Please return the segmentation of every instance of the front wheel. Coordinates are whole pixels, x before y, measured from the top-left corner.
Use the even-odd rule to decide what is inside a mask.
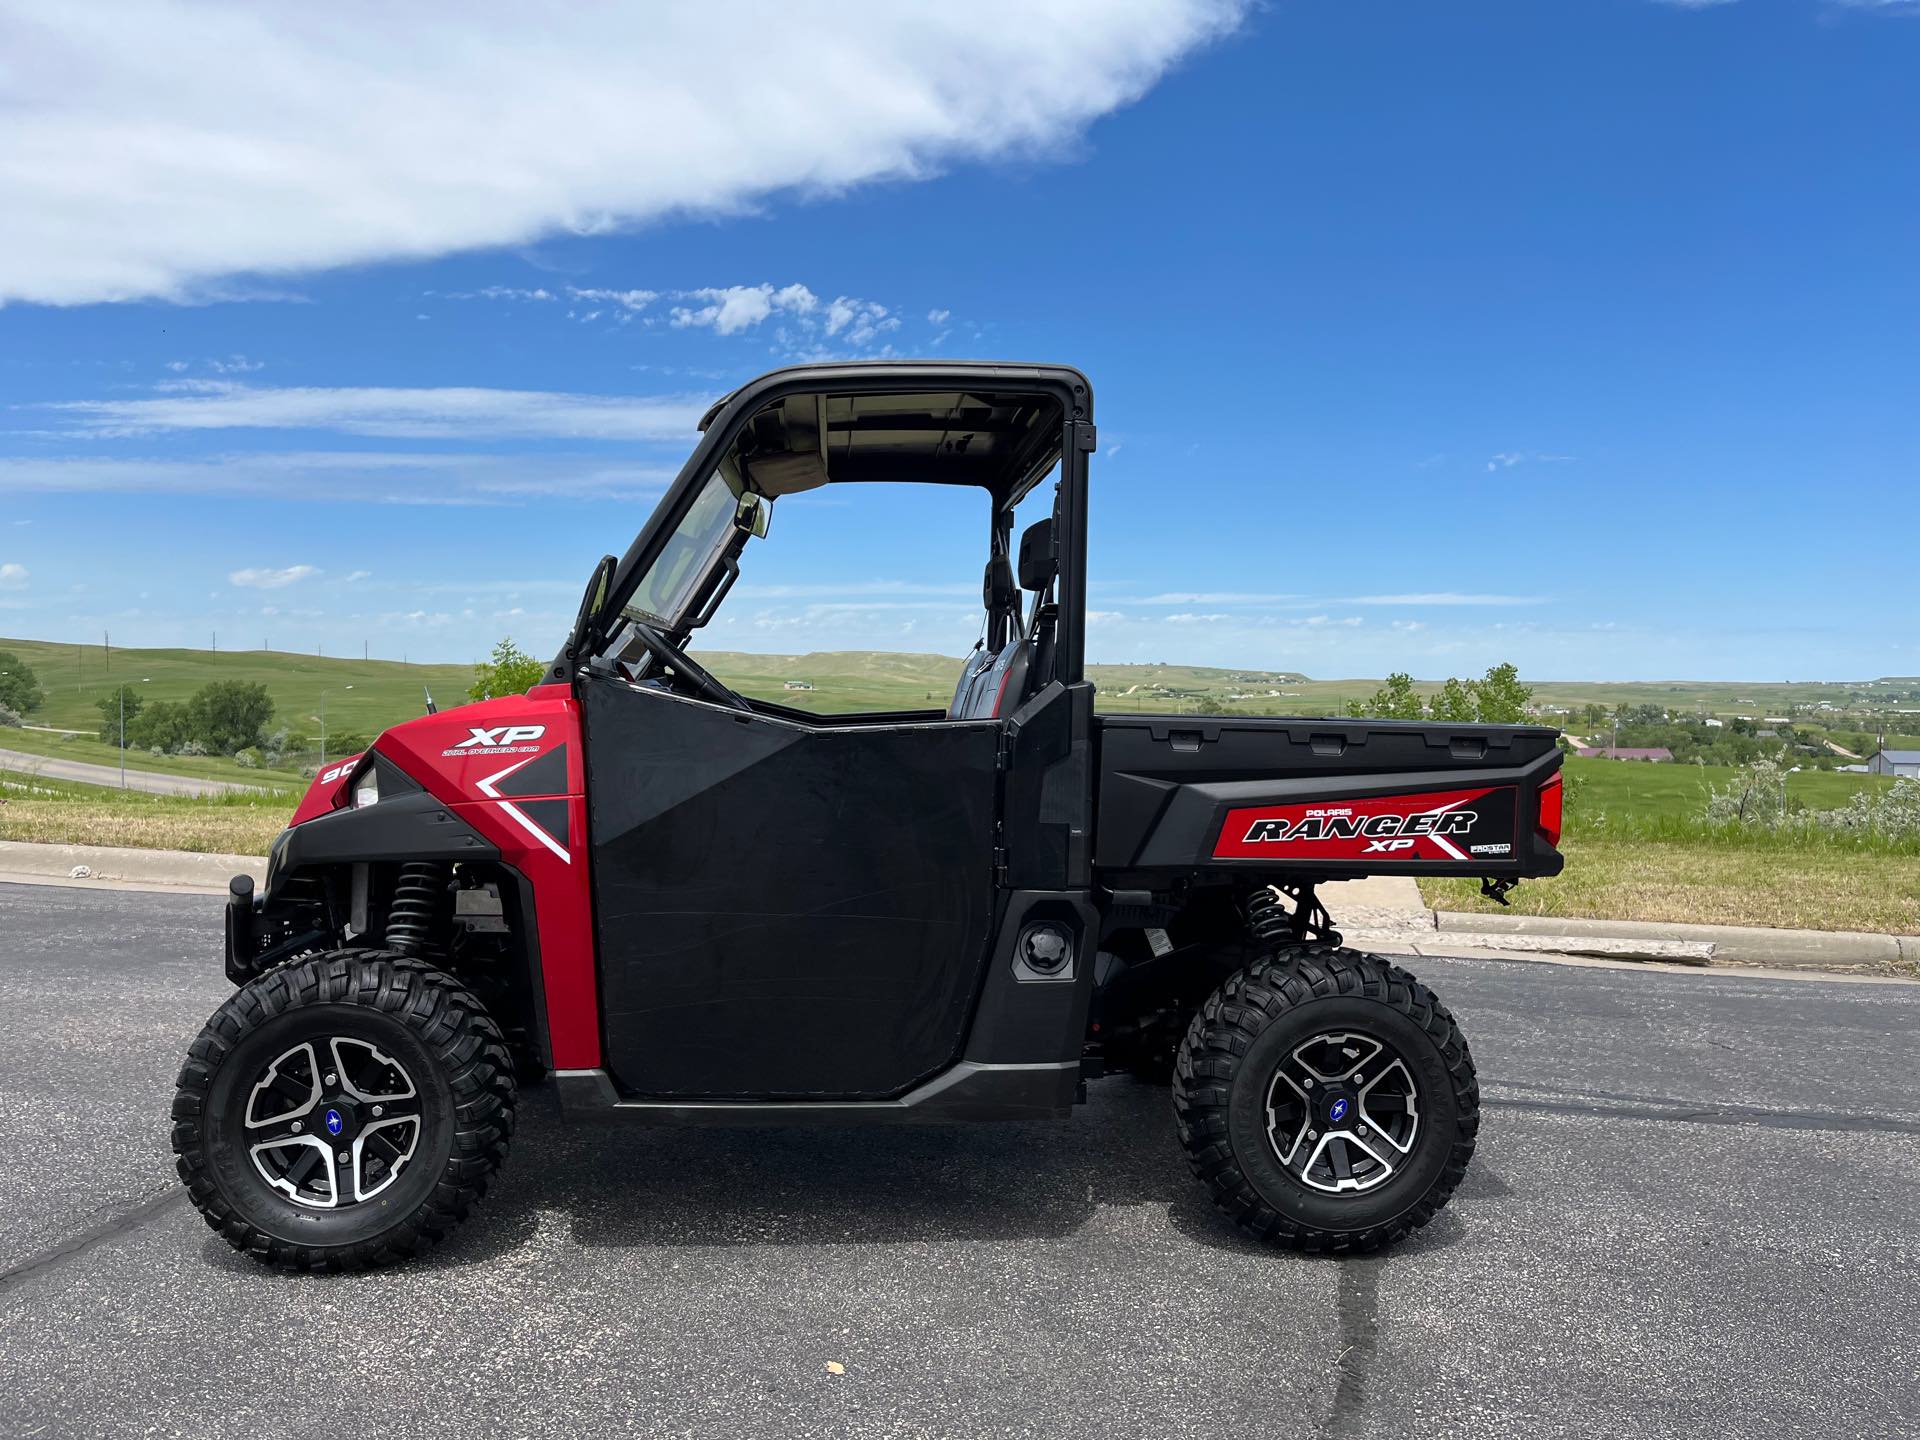
[[[236,1248],[279,1267],[322,1270],[356,1269],[409,1255],[443,1238],[483,1194],[506,1149],[514,1118],[515,1082],[501,1032],[476,999],[453,978],[405,955],[345,950],[301,960],[251,981],[217,1010],[188,1051],[171,1113],[179,1174],[206,1221]]]
[[[1377,1249],[1426,1223],[1444,1206],[1466,1171],[1478,1128],[1478,1090],[1470,1052],[1453,1018],[1424,985],[1383,958],[1346,949],[1312,946],[1285,950],[1236,973],[1199,1009],[1180,1048],[1173,1081],[1177,1128],[1191,1165],[1223,1211],[1245,1230],[1277,1244],[1313,1251],[1350,1252]]]

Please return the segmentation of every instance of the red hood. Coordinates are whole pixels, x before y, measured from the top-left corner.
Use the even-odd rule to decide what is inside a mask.
[[[454,803],[480,798],[480,784],[505,768],[574,739],[578,725],[569,686],[541,685],[526,693],[473,703],[408,720],[383,732],[372,747],[441,799]],[[350,784],[367,751],[330,762],[320,770],[288,823],[297,825],[350,804]],[[568,794],[580,792],[579,746],[569,744]]]

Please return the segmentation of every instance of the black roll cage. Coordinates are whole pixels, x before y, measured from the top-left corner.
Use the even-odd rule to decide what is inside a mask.
[[[606,581],[603,562],[588,585],[599,603],[583,603],[579,623],[547,671],[548,682],[568,684],[605,637],[606,620],[619,610],[708,477],[751,418],[773,403],[797,394],[826,392],[855,395],[907,394],[952,389],[1041,396],[1056,402],[1063,422],[1057,451],[1060,474],[1054,537],[1059,615],[1054,677],[1066,685],[1081,683],[1084,674],[1088,458],[1095,448],[1091,384],[1079,370],[1061,365],[931,361],[828,362],[787,367],[760,376],[717,401],[700,420],[701,438]],[[988,489],[993,501],[989,535],[990,555],[1009,554],[1014,508],[1052,468],[1051,446],[1040,464],[1011,475],[998,487],[975,480],[952,480]],[[692,612],[705,619],[716,609],[738,568],[729,557],[716,592],[700,596]],[[684,645],[687,635],[675,633],[673,642]]]

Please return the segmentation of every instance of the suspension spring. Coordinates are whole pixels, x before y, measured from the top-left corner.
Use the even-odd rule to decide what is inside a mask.
[[[1283,902],[1279,890],[1272,886],[1262,886],[1249,896],[1244,907],[1248,930],[1255,940],[1266,946],[1279,946],[1293,942],[1295,938],[1295,921],[1292,913]]]
[[[386,944],[392,949],[417,958],[441,958],[445,955],[444,940],[449,927],[451,903],[451,866],[445,863],[415,862],[400,867],[386,926]]]
[[[1254,891],[1245,902],[1244,911],[1249,932],[1260,944],[1273,947],[1321,942],[1339,946],[1343,940],[1325,907],[1318,899],[1313,884],[1304,883],[1264,886]]]

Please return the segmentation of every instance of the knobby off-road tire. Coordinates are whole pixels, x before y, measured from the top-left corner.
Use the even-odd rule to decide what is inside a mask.
[[[1196,1013],[1177,1057],[1173,1094],[1178,1132],[1191,1166],[1220,1209],[1250,1234],[1279,1245],[1309,1251],[1348,1253],[1375,1250],[1425,1224],[1444,1206],[1468,1168],[1478,1129],[1478,1086],[1468,1046],[1452,1017],[1424,984],[1380,957],[1328,945],[1286,948],[1233,975]],[[1390,1056],[1404,1062],[1405,1085],[1397,1073],[1385,1076],[1362,1110],[1362,1085],[1335,1080],[1338,1091],[1313,1076],[1374,1063],[1370,1042],[1379,1043],[1377,1073],[1392,1069]],[[1358,1138],[1340,1145],[1355,1171],[1342,1180],[1332,1166],[1330,1115],[1345,1097],[1350,1106],[1337,1110],[1344,1125],[1357,1126],[1386,1166],[1368,1157]],[[1316,1168],[1303,1164],[1317,1143],[1329,1147]],[[1408,1142],[1404,1155],[1392,1146],[1395,1133]]]
[[[476,999],[452,977],[408,956],[384,951],[340,951],[299,960],[252,980],[215,1012],[191,1047],[177,1083],[172,1136],[179,1174],[206,1222],[236,1248],[278,1268],[335,1271],[384,1264],[421,1251],[445,1237],[479,1200],[506,1153],[515,1115],[516,1085],[502,1032]],[[375,1143],[383,1112],[417,1114],[413,1129],[387,1115],[385,1139]],[[276,1109],[300,1118],[258,1128],[262,1112]],[[330,1083],[298,1110],[310,1075]],[[322,1149],[308,1156],[290,1130],[313,1136]],[[335,1146],[354,1163],[336,1168],[326,1149]],[[360,1135],[366,1135],[364,1200],[353,1193],[364,1177]],[[283,1149],[261,1149],[257,1142],[278,1135]],[[341,1082],[358,1091],[335,1101]],[[282,1191],[267,1178],[280,1166]]]

